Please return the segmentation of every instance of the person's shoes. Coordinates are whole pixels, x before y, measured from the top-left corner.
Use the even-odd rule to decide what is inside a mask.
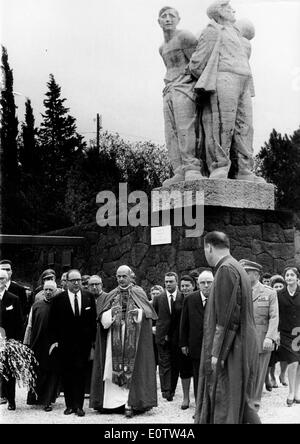
[[[81,417],[85,416],[85,411],[83,409],[79,408],[78,408],[75,413],[76,413],[77,416]]]
[[[16,410],[16,406],[15,402],[9,402],[8,405],[8,410]]]
[[[189,402],[187,403],[182,403],[181,408],[183,410],[185,410],[189,408]]]
[[[286,402],[288,407],[291,407],[293,405],[294,401],[294,399],[291,399],[287,398]]]
[[[260,176],[257,176],[253,173],[250,172],[246,174],[237,174],[236,179],[237,180],[249,181],[257,183],[266,183],[266,182],[264,178]]]
[[[153,408],[151,407],[144,407],[146,408],[135,409],[134,407],[133,412],[133,414],[136,415],[140,415],[145,413],[151,410]]]
[[[6,398],[5,397],[1,397],[0,400],[0,405],[5,404],[8,402]]]
[[[279,379],[280,383],[284,386],[287,386],[288,384],[285,379],[285,377],[283,377],[280,375],[279,374]]]
[[[47,412],[53,411],[52,410],[52,406],[51,405],[47,405],[44,407],[44,411]]]
[[[209,179],[227,179],[228,177],[228,167],[221,167],[214,169],[210,174]]]
[[[294,401],[294,403],[299,404],[300,404],[300,400],[295,398]]]
[[[168,187],[172,185],[180,182],[185,180],[184,176],[181,174],[176,173],[172,178],[170,178],[165,180],[162,185],[164,187]]]
[[[278,384],[277,383],[276,378],[271,378],[270,381],[273,388],[278,388]]]
[[[132,418],[133,416],[133,411],[132,407],[125,407],[125,417],[128,418]]]
[[[172,394],[168,394],[168,397],[167,395],[166,400],[170,402],[173,401],[173,395]]]
[[[266,390],[271,392],[273,387],[271,384],[266,384]]]
[[[167,391],[163,391],[162,394],[162,396],[165,400],[167,398],[168,394],[168,392]]]
[[[203,177],[200,171],[194,170],[189,170],[185,172],[185,179],[183,180],[188,181],[199,180],[203,179]]]
[[[69,415],[76,412],[75,411],[75,410],[71,408],[66,408],[64,411],[64,415]]]

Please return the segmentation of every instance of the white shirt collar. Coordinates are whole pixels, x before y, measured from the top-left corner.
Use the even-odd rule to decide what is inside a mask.
[[[169,299],[171,296],[171,294],[176,297],[175,298],[176,300],[177,292],[177,287],[176,289],[173,293],[171,293],[167,290],[166,289],[166,293]]]
[[[207,297],[205,297],[203,293],[201,292],[203,291],[200,291],[202,302],[206,302],[207,301]]]
[[[67,290],[68,292],[69,297],[73,297],[71,298],[73,299],[75,295],[75,293],[69,291],[71,290]],[[81,296],[81,292],[80,290],[76,293],[79,299]]]

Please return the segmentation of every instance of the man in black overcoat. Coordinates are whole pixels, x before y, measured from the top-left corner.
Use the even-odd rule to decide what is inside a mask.
[[[26,289],[18,283],[15,281],[11,281],[13,271],[12,268],[12,262],[9,260],[4,259],[0,261],[0,269],[1,269],[7,272],[8,276],[8,280],[6,285],[6,289],[11,293],[19,297],[20,301],[24,325],[25,325],[27,316],[29,312],[29,305],[27,301]]]
[[[191,358],[193,367],[194,393],[196,399],[198,383],[200,359],[203,334],[203,323],[205,306],[213,280],[213,275],[211,271],[205,270],[198,277],[199,290],[193,292],[187,295],[183,303],[182,313],[180,327],[180,336],[179,343],[183,354],[188,356]]]
[[[21,340],[23,327],[21,307],[19,297],[6,290],[6,285],[9,277],[6,271],[0,269],[0,325],[3,336],[7,339]],[[16,381],[14,377],[9,377],[9,379],[1,378],[1,385],[2,395],[8,402],[8,410],[16,410],[15,397],[15,385]]]
[[[162,396],[169,401],[173,400],[179,376],[184,380],[192,375],[186,375],[184,371],[184,359],[179,344],[179,330],[181,314],[184,297],[178,288],[178,275],[174,272],[170,272],[165,274],[165,291],[153,299],[153,306],[157,314],[158,318],[156,322],[156,333],[155,338],[158,351],[158,360],[160,381]]]
[[[86,370],[92,346],[95,339],[96,329],[96,307],[94,295],[83,290],[81,286],[81,273],[77,270],[73,269],[68,271],[67,276],[67,291],[62,292],[53,299],[50,312],[49,326],[51,342],[49,353],[57,353],[57,357],[60,364],[66,407],[64,414],[68,415],[75,412],[79,416],[85,416],[83,408]]]

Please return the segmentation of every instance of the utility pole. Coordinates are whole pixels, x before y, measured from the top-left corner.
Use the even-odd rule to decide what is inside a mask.
[[[100,115],[97,112],[97,122],[96,139],[96,144],[98,151],[100,147],[100,131],[102,128],[102,115]]]

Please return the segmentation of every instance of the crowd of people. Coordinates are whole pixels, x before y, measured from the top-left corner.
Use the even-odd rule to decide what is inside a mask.
[[[300,330],[300,293],[298,268],[288,265],[281,275],[265,273],[261,265],[247,258],[238,261],[231,256],[229,239],[225,233],[211,232],[204,237],[204,252],[209,267],[198,272],[194,270],[179,277],[173,270],[165,273],[163,285],[155,284],[148,294],[136,283],[136,276],[129,266],[123,265],[116,270],[117,287],[105,293],[100,275],[82,275],[78,269],[70,269],[58,279],[55,270],[49,269],[42,272],[37,288],[27,294],[24,287],[12,280],[12,264],[10,260],[0,260],[0,325],[3,338],[19,340],[33,351],[37,362],[35,388],[28,391],[27,405],[39,405],[47,412],[51,412],[59,394],[63,391],[65,402],[64,415],[75,414],[80,417],[86,415],[83,408],[85,396],[89,395],[89,408],[102,413],[122,412],[129,418],[157,406],[157,372],[159,379],[163,402],[172,402],[180,378],[183,396],[180,409],[189,409],[191,392],[196,406],[193,416],[195,423],[260,423],[259,412],[264,385],[270,392],[280,384],[288,385],[287,407],[300,402],[300,347],[298,337]],[[1,377],[1,404],[7,404],[8,410],[15,410],[15,379]],[[275,379],[275,366],[278,362],[280,366],[279,382]]]

